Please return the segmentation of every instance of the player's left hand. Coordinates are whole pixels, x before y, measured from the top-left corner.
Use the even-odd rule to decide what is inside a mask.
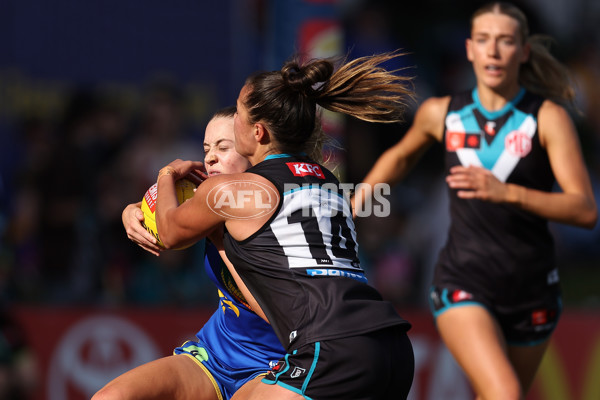
[[[144,214],[140,208],[140,203],[135,204],[130,204],[122,211],[122,221],[126,231],[128,238],[141,247],[152,254],[158,256],[163,249],[157,244],[157,240],[146,230],[142,224],[144,218]]]
[[[503,202],[506,196],[507,190],[506,184],[501,182],[488,170],[484,168],[473,166],[466,167],[462,166],[455,166],[450,169],[450,174],[446,177],[446,181],[451,189],[457,189],[457,197],[465,199],[477,199],[497,203]]]

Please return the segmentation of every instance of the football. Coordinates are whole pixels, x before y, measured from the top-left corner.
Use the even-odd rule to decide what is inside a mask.
[[[157,194],[157,183],[155,183],[147,190],[142,199],[141,208],[144,215],[143,227],[150,233],[157,239],[159,246],[164,247],[158,233],[155,217]],[[177,197],[180,204],[189,199],[194,195],[197,186],[189,180],[184,178],[175,182]],[[176,250],[181,250],[190,246],[185,246]]]

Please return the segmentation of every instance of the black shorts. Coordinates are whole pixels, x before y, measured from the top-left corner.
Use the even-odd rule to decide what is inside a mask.
[[[403,326],[395,326],[358,336],[312,343],[301,347],[287,355],[272,368],[262,382],[269,384],[277,384],[302,395],[307,399],[366,400],[405,399],[411,387],[414,373],[414,357],[412,345]]]
[[[517,305],[509,305],[493,304],[483,296],[477,293],[473,293],[454,287],[437,287],[433,286],[430,291],[430,307],[435,319],[447,309],[467,305],[479,305],[487,309],[498,322],[508,344],[515,346],[532,346],[542,343],[549,338],[556,327],[562,310],[562,301],[559,293],[549,293],[544,297]]]

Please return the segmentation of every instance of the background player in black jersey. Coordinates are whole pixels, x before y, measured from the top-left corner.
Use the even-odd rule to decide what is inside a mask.
[[[522,399],[528,391],[557,322],[561,310],[558,271],[555,264],[553,243],[547,224],[548,220],[589,228],[596,224],[597,209],[574,126],[562,103],[570,104],[575,96],[565,69],[548,51],[541,36],[529,36],[527,18],[517,7],[506,3],[490,3],[476,11],[471,20],[471,37],[466,40],[467,57],[472,64],[477,83],[473,91],[465,94],[428,99],[418,109],[413,124],[401,140],[381,156],[363,181],[369,184],[399,182],[433,142],[442,142],[446,151],[447,184],[450,190],[451,225],[447,242],[436,265],[430,302],[440,335],[469,378],[479,399]],[[365,198],[359,192],[353,200],[357,205]],[[555,179],[560,187],[560,192],[551,192]]]
[[[176,160],[161,170],[158,177],[157,224],[162,242],[169,248],[177,248],[206,236],[226,252],[227,264],[239,287],[255,312],[270,322],[287,352],[262,382],[252,381],[236,392],[233,399],[401,399],[407,397],[414,375],[414,359],[411,344],[406,333],[410,325],[398,315],[390,302],[384,301],[376,290],[368,285],[358,262],[356,236],[349,204],[333,174],[303,153],[317,123],[317,105],[372,122],[396,122],[402,117],[405,99],[414,93],[407,87],[408,79],[387,71],[378,65],[401,55],[396,52],[357,59],[343,64],[337,70],[329,60],[316,60],[303,64],[293,61],[285,64],[280,71],[259,73],[248,78],[239,95],[234,125],[236,150],[250,161],[252,166],[246,173],[211,177],[199,186],[193,198],[178,206],[174,186],[175,180],[202,166],[196,162]],[[296,185],[287,191],[286,184]]]

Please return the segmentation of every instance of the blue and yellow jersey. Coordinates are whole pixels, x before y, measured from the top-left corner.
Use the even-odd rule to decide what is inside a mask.
[[[219,358],[233,368],[245,368],[250,364],[261,364],[268,368],[269,361],[275,361],[282,357],[284,350],[271,326],[250,309],[215,247],[207,241],[206,246],[205,269],[209,277],[217,287],[220,299],[219,308],[198,333],[197,337],[206,343],[210,343],[211,348]]]
[[[244,384],[250,380],[264,374],[284,356],[285,352],[271,326],[250,309],[215,247],[205,240],[205,268],[209,277],[217,287],[220,299],[218,308],[196,335],[196,340],[187,341],[181,346],[174,349],[174,354],[184,354],[194,359],[205,372],[214,386],[219,400],[228,400]]]

